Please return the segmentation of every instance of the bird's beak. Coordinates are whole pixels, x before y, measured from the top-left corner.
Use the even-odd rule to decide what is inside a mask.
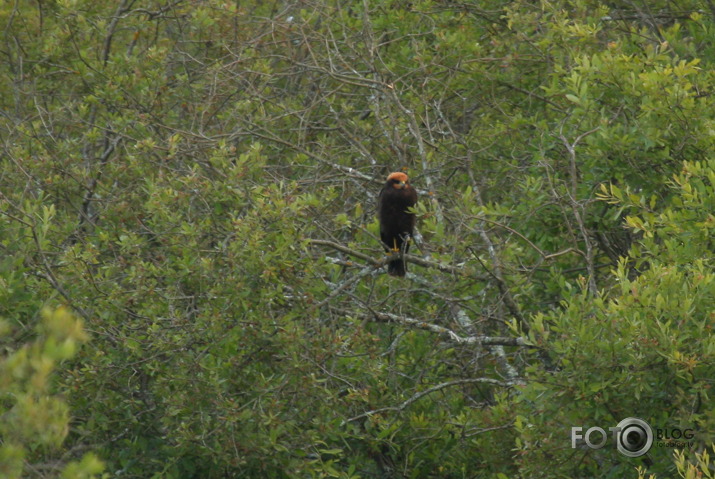
[[[399,184],[401,189],[403,189],[407,187],[407,186],[406,182],[402,181]]]

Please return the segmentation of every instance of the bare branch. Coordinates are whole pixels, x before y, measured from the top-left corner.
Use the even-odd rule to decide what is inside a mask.
[[[351,256],[359,258],[375,267],[383,267],[391,258],[386,256],[378,260],[366,254],[359,252],[340,244],[331,241],[315,239],[310,239],[310,244],[321,246],[326,246],[342,252]],[[427,268],[435,269],[444,272],[460,276],[465,276],[476,277],[470,274],[463,268],[435,262],[416,256],[408,254],[403,254],[403,259],[407,262],[412,263]],[[486,280],[486,277],[476,278]]]
[[[352,285],[356,283],[361,279],[366,276],[370,274],[373,268],[367,267],[361,271],[348,279],[341,284],[332,291],[327,297],[318,303],[312,306],[313,310],[321,308],[323,306],[347,288]]]
[[[509,287],[502,273],[502,264],[491,239],[482,225],[477,228],[478,233],[486,245],[488,253],[492,263],[492,271],[487,270],[495,279],[505,305],[512,315],[518,322],[525,333],[528,333],[529,327],[518,305],[511,294]],[[478,203],[484,207],[481,190],[474,179],[469,169],[470,178],[472,179],[472,184]],[[468,248],[473,254],[475,258],[481,262],[478,255],[473,252],[471,248]]]
[[[387,261],[379,261],[368,255],[354,250],[345,246],[341,244],[330,241],[325,240],[313,239],[309,239],[310,243],[314,245],[322,246],[326,246],[334,249],[354,257],[360,258],[362,260],[376,267],[384,265]]]
[[[82,316],[82,318],[88,321],[90,320],[89,314],[74,301],[71,296],[56,277],[51,266],[48,261],[45,255],[40,241],[35,230],[35,227],[31,227],[31,231],[35,245],[36,245],[38,254],[41,260],[41,264],[45,272],[38,274],[48,281],[53,288],[59,293],[76,312]]]
[[[461,344],[477,344],[483,346],[510,346],[535,348],[536,346],[529,344],[525,338],[521,337],[506,337],[479,335],[471,336],[460,336],[452,330],[439,325],[408,317],[396,315],[396,314],[372,311],[369,313],[365,313],[366,316],[371,315],[376,321],[397,323],[415,328],[429,331],[447,337],[452,341]]]
[[[343,421],[343,425],[377,414],[385,412],[401,412],[415,402],[432,393],[449,387],[467,384],[489,384],[502,387],[510,387],[514,385],[512,382],[499,380],[490,378],[470,378],[458,380],[450,381],[438,384],[423,391],[418,392],[397,406],[392,406],[371,410]]]
[[[306,156],[345,173],[369,182],[379,182],[373,176],[365,174],[356,169],[330,161],[317,154],[298,145],[288,141],[261,128],[254,124],[250,125],[262,131],[253,130],[242,133],[264,139],[287,147]]]
[[[500,227],[516,235],[527,243],[545,260],[550,259],[573,252],[580,254],[584,254],[580,250],[570,247],[558,252],[547,254],[521,233],[502,223],[479,216],[480,221],[483,221]],[[476,234],[480,234],[478,230]]]
[[[510,89],[524,94],[537,99],[547,104],[559,112],[566,113],[559,105],[545,97],[537,94],[532,91],[527,90],[508,83],[503,81],[497,81],[498,84],[505,87]]]
[[[105,36],[102,54],[102,63],[106,66],[110,55],[111,43],[119,21],[135,1],[131,0],[124,0],[118,7],[109,25],[107,35]]]
[[[598,130],[599,126],[579,135],[573,142],[569,142],[562,132],[560,138],[565,147],[568,152],[569,158],[569,170],[571,186],[570,191],[568,195],[574,217],[578,225],[580,233],[586,249],[586,259],[588,275],[588,290],[593,295],[597,295],[597,290],[596,277],[594,263],[594,249],[582,216],[584,212],[584,206],[576,201],[578,181],[578,170],[576,158],[576,147],[584,138]]]

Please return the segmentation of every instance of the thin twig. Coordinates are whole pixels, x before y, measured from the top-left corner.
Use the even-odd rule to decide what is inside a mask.
[[[528,334],[530,328],[511,292],[502,272],[502,264],[495,247],[484,227],[480,224],[477,229],[477,232],[484,242],[487,248],[488,253],[492,263],[492,270],[485,268],[493,277],[496,281],[504,303],[511,314],[517,321],[524,332]],[[484,206],[480,188],[472,176],[472,186],[474,190],[476,198],[480,206]],[[472,248],[468,248],[476,259],[481,262],[479,255],[474,252]]]
[[[396,406],[392,406],[371,410],[343,421],[342,425],[385,412],[401,412],[415,402],[432,393],[449,387],[467,384],[489,384],[502,387],[509,387],[514,386],[512,382],[505,381],[489,378],[470,378],[458,380],[450,381],[438,384],[423,391],[418,392],[411,397]]]
[[[596,275],[594,265],[594,249],[589,234],[582,216],[584,211],[584,207],[576,201],[578,181],[578,169],[576,159],[576,147],[585,137],[597,131],[600,127],[596,127],[579,135],[573,142],[569,142],[562,132],[560,138],[568,153],[569,157],[570,191],[568,195],[574,217],[578,225],[580,233],[586,249],[586,263],[588,274],[588,289],[590,294],[596,295],[598,290],[596,282]]]

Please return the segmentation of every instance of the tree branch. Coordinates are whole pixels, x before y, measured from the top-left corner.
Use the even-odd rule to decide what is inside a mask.
[[[588,276],[588,289],[591,295],[596,295],[598,291],[596,280],[596,275],[594,265],[594,249],[587,229],[581,213],[584,213],[584,206],[576,202],[578,182],[578,168],[576,158],[576,148],[580,141],[589,135],[597,131],[601,127],[596,127],[579,135],[572,143],[560,132],[560,138],[568,152],[569,158],[569,170],[571,185],[570,193],[568,194],[574,217],[578,225],[586,250],[585,259],[586,257]]]
[[[415,402],[432,393],[450,387],[465,384],[489,384],[502,387],[509,387],[514,386],[512,382],[499,380],[490,378],[469,378],[458,380],[450,381],[438,384],[423,391],[417,392],[411,397],[396,406],[392,406],[371,410],[343,421],[342,425],[377,414],[390,411],[401,412]]]
[[[349,255],[355,257],[359,258],[364,261],[376,267],[384,265],[387,261],[379,261],[368,255],[354,250],[347,247],[341,244],[326,240],[313,239],[309,239],[310,243],[314,245],[321,246],[326,246]]]
[[[373,311],[364,315],[371,316],[376,320],[381,322],[396,323],[415,328],[429,331],[447,337],[452,341],[461,344],[477,344],[483,346],[510,346],[536,348],[536,346],[529,344],[525,338],[521,337],[506,337],[479,335],[471,336],[460,336],[452,330],[436,324],[427,322],[412,318],[397,315],[390,313],[384,313]]]
[[[512,296],[511,292],[502,272],[502,264],[491,239],[482,225],[478,225],[477,231],[486,245],[488,253],[492,263],[493,271],[490,271],[485,265],[485,269],[493,276],[497,283],[497,286],[502,296],[504,303],[511,314],[518,322],[520,326],[525,333],[529,333],[529,326],[520,310],[519,306]],[[484,206],[480,188],[474,180],[470,169],[469,172],[476,198],[480,206]],[[481,262],[478,255],[470,248],[468,248],[477,260]]]
[[[107,35],[105,36],[102,54],[102,62],[105,67],[108,62],[110,54],[112,40],[119,21],[131,6],[134,2],[134,0],[123,0],[121,4],[117,8],[108,27]]]
[[[378,260],[369,255],[356,251],[341,244],[326,240],[314,239],[309,239],[310,243],[317,246],[326,246],[349,255],[360,259],[370,264],[375,267],[383,267],[391,259],[386,256]],[[434,269],[444,272],[462,276],[469,274],[462,268],[435,262],[416,256],[408,254],[403,254],[403,258],[407,262],[427,268]],[[488,279],[486,277],[475,279]],[[474,275],[469,276],[474,277]]]

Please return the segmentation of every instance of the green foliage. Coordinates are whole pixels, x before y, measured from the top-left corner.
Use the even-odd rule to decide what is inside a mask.
[[[532,380],[518,400],[524,408],[520,413],[529,421],[522,433],[528,440],[523,447],[525,469],[532,478],[540,473],[530,468],[565,445],[552,439],[549,432],[557,424],[567,431],[572,426],[608,424],[615,425],[623,418],[633,416],[642,418],[656,428],[693,428],[696,444],[707,445],[715,441],[710,379],[715,373],[715,343],[712,336],[712,306],[715,293],[715,277],[712,273],[708,220],[712,215],[715,190],[715,163],[685,162],[681,173],[675,175],[672,187],[674,194],[667,207],[654,211],[644,197],[612,187],[603,198],[620,204],[636,214],[627,217],[627,223],[643,235],[630,257],[640,274],[632,278],[625,258],[612,273],[617,286],[596,298],[578,290],[565,299],[563,311],[539,319],[537,327],[532,330],[536,342],[549,344],[551,353],[559,358],[559,371],[534,371]],[[614,464],[608,474],[626,475],[630,463],[617,468],[618,452],[601,450],[596,453],[584,453],[578,464],[566,463],[559,474],[565,477],[586,477],[601,469],[604,460]],[[649,470],[670,477],[675,468],[668,464],[669,449],[654,448],[649,457],[658,465]],[[549,388],[550,383],[560,384],[558,389]]]
[[[75,318],[63,307],[56,310],[44,309],[41,314],[43,319],[37,326],[34,339],[28,341],[17,349],[13,350],[14,342],[7,342],[14,328],[10,321],[4,320],[0,321],[0,337],[4,338],[3,345],[8,354],[0,361],[0,384],[3,400],[0,410],[4,419],[0,425],[0,436],[2,440],[0,447],[0,473],[6,478],[61,476],[74,478],[95,477],[103,471],[103,464],[91,453],[86,454],[77,462],[58,461],[70,422],[67,403],[53,390],[51,376],[62,362],[74,356],[78,345],[88,340],[81,321]]]
[[[677,473],[680,478],[687,479],[693,479],[704,478],[711,479],[714,477],[712,469],[712,465],[710,455],[706,449],[700,453],[695,453],[695,459],[691,462],[687,461],[686,454],[682,451],[676,451],[675,456],[675,462],[677,469]],[[639,474],[638,479],[656,479],[657,476],[652,474],[648,475],[643,469],[639,469]]]
[[[76,353],[54,330],[39,329],[53,361],[65,360],[52,394],[9,404],[2,453],[15,468],[44,454],[62,458],[88,447],[104,461],[109,475],[135,477],[626,477],[644,463],[620,456],[614,449],[570,448],[571,426],[608,425],[638,415],[658,427],[691,427],[697,432],[692,450],[675,457],[669,448],[654,447],[641,474],[680,475],[713,441],[712,263],[714,122],[713,15],[700,1],[606,4],[589,0],[441,2],[437,1],[179,2],[70,0],[0,5],[4,62],[0,66],[0,316],[8,319],[5,344],[9,360],[33,337],[40,300],[67,302],[92,333],[92,343]],[[387,172],[405,169],[421,194],[416,209],[420,234],[405,281],[384,276],[373,205]],[[100,470],[93,455],[65,467],[65,478]]]

